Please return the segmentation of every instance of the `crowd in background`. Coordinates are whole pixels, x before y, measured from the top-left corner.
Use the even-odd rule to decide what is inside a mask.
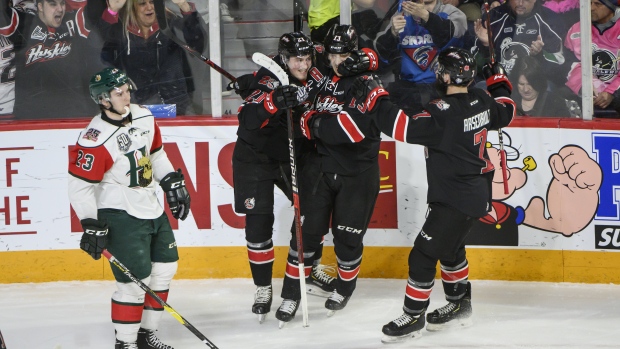
[[[392,98],[404,108],[426,103],[436,97],[434,72],[437,54],[445,47],[456,45],[472,51],[478,64],[477,83],[483,85],[481,67],[493,56],[505,67],[513,86],[513,97],[519,108],[520,116],[579,117],[581,113],[581,56],[578,0],[502,0],[490,2],[490,37],[486,25],[486,14],[483,0],[352,0],[352,23],[360,34],[360,46],[374,49],[381,57],[380,75]],[[88,93],[88,78],[107,65],[123,69],[137,85],[138,89],[132,96],[132,102],[149,105],[169,105],[175,107],[177,115],[203,114],[203,107],[192,102],[192,93],[197,89],[185,51],[159,31],[153,0],[0,0],[0,110],[0,119],[38,119],[88,117],[98,112]],[[620,11],[615,0],[591,0],[593,85],[595,117],[617,117],[620,110],[620,80],[618,76],[618,57],[620,53]],[[197,11],[194,3],[183,0],[168,0],[167,20],[180,38],[196,51],[203,52],[208,35],[204,17]],[[309,0],[303,1],[312,40],[319,44],[331,25],[340,21],[340,2],[336,0]],[[234,22],[239,3],[231,3],[232,16],[226,1],[222,3],[223,22]]]

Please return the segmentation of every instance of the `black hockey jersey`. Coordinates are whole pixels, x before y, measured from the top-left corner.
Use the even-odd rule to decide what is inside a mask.
[[[80,117],[93,116],[99,109],[89,96],[88,81],[93,74],[101,68],[97,58],[98,51],[89,46],[90,31],[85,22],[84,9],[65,13],[61,25],[57,28],[48,27],[36,15],[9,8],[0,10],[6,10],[8,15],[8,23],[3,23],[7,18],[0,15],[0,33],[14,43],[15,54],[16,76],[14,115],[18,119],[27,119]]]
[[[489,159],[486,149],[487,137],[489,131],[508,126],[515,114],[516,106],[510,98],[504,97],[493,98],[485,91],[473,87],[468,93],[451,94],[441,99],[431,101],[425,109],[414,115],[407,115],[385,97],[377,101],[376,114],[380,130],[396,140],[425,146],[428,187],[427,201],[447,204],[472,217],[478,218],[486,215],[490,208],[491,198],[491,184],[494,168]]]
[[[353,176],[360,173],[377,164],[381,138],[380,131],[373,118],[366,114],[367,106],[365,101],[357,101],[350,94],[350,88],[357,77],[338,77],[331,69],[328,78],[319,91],[311,108],[317,113],[313,118],[317,150],[321,157],[321,168],[322,172]],[[384,90],[383,94],[388,94]]]
[[[252,148],[265,154],[274,160],[283,161],[289,161],[289,155],[287,125],[287,111],[277,109],[269,99],[269,94],[280,85],[279,79],[267,69],[261,68],[256,74],[253,82],[250,88],[253,92],[248,96],[240,107],[238,112],[239,126],[237,132],[238,138],[249,144]],[[289,83],[302,87],[301,93],[307,93],[306,102],[293,109],[293,118],[296,125],[300,116],[308,107],[316,95],[320,87],[326,80],[325,73],[313,66],[309,71],[307,80],[303,83],[289,74]],[[301,149],[300,139],[300,133],[296,132],[296,148]],[[275,61],[282,65],[278,57]],[[296,126],[295,131],[300,127]]]

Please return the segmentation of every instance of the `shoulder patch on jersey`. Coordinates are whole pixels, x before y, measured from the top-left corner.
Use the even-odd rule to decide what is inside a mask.
[[[280,82],[274,78],[270,76],[267,75],[262,77],[258,84],[266,86],[272,90],[275,90],[280,84]]]
[[[117,144],[119,149],[122,153],[126,153],[129,149],[131,146],[132,142],[128,135],[124,133],[120,133],[117,137]]]
[[[437,99],[430,102],[428,103],[431,104],[436,105],[437,108],[443,111],[444,111],[450,108],[450,104],[449,104],[445,101],[441,99]]]
[[[97,143],[98,137],[100,134],[102,132],[94,128],[89,128],[84,134],[82,137],[82,139],[86,139]]]

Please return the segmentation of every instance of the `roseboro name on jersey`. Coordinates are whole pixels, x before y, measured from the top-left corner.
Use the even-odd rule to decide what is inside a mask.
[[[174,170],[164,151],[160,130],[149,110],[138,105],[131,104],[132,122],[121,126],[113,124],[103,119],[101,115],[96,116],[80,134],[77,143],[70,153],[69,174],[69,194],[72,205],[80,219],[89,218],[97,218],[97,209],[108,208],[123,210],[132,216],[142,219],[155,219],[163,213],[163,209],[156,195],[157,183],[166,175]]]

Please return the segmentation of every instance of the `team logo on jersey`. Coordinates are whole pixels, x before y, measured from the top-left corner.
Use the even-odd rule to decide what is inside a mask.
[[[98,136],[102,132],[98,130],[93,128],[89,128],[82,138],[85,139],[95,142],[98,140]]]
[[[152,164],[146,152],[146,146],[143,147],[124,154],[128,161],[129,165],[129,169],[126,174],[129,179],[129,187],[147,187],[151,184],[153,177],[153,173]]]
[[[248,198],[244,201],[244,205],[246,208],[247,209],[253,209],[255,206],[255,198],[251,197],[253,198]]]
[[[26,56],[26,66],[36,62],[41,62],[48,61],[54,59],[66,57],[70,53],[71,49],[71,44],[61,41],[54,43],[50,48],[46,47],[42,44],[38,44],[32,47],[27,51]]]
[[[138,162],[138,182],[140,187],[147,187],[152,181],[152,175],[153,173],[152,168],[152,164],[149,157],[143,156]]]
[[[505,38],[502,42],[500,46],[501,50],[501,62],[500,62],[507,72],[511,72],[514,67],[516,60],[520,57],[524,57],[529,55],[530,51],[529,47],[523,43],[519,42],[515,42],[510,38]]]
[[[31,34],[31,38],[37,40],[45,41],[47,37],[47,34],[43,32],[42,28],[40,26],[36,26],[34,30],[33,30]]]
[[[607,82],[617,76],[619,71],[617,65],[617,59],[611,51],[604,49],[599,49],[594,45],[593,50],[592,65],[593,72],[597,77],[600,81]]]
[[[259,82],[260,85],[264,85],[273,90],[277,88],[280,84],[277,80],[269,76],[264,76]]]
[[[405,48],[404,51],[422,70],[426,70],[433,62],[438,52],[437,47],[425,46],[414,48]],[[450,53],[450,55],[458,55],[455,53]]]
[[[333,114],[339,114],[343,108],[343,104],[338,102],[338,100],[332,96],[328,96],[319,100],[316,104],[315,110],[320,113],[325,112]]]
[[[117,136],[117,143],[120,151],[123,152],[127,152],[131,146],[132,142],[128,135],[124,133],[121,133],[121,134]]]
[[[437,108],[443,111],[447,110],[450,106],[451,105],[441,99],[437,99],[430,102],[430,104],[434,104],[438,107]]]

